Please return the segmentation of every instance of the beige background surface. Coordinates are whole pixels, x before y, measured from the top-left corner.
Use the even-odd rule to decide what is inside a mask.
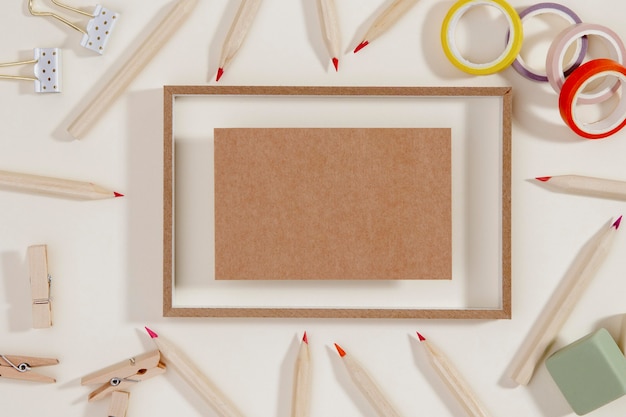
[[[351,51],[375,15],[389,1],[367,0],[338,2],[344,52],[338,74],[332,68],[320,37],[314,1],[264,0],[248,40],[219,83],[238,85],[477,85],[514,87],[513,166],[513,319],[509,321],[164,319],[161,315],[162,85],[213,83],[222,42],[237,8],[237,1],[201,0],[194,15],[83,141],[73,142],[62,132],[87,95],[164,12],[168,0],[108,0],[106,6],[122,13],[104,56],[97,56],[79,46],[80,34],[53,21],[28,16],[25,0],[0,3],[0,25],[3,35],[2,62],[31,58],[33,47],[58,46],[64,47],[64,92],[59,95],[34,95],[32,83],[0,82],[0,165],[5,169],[93,181],[127,195],[122,199],[83,203],[10,192],[0,192],[0,261],[2,318],[0,328],[1,353],[57,357],[61,364],[40,371],[57,377],[56,385],[34,385],[0,379],[0,395],[5,415],[31,417],[45,415],[71,417],[106,415],[107,402],[87,404],[88,387],[80,387],[79,377],[154,347],[141,326],[147,325],[176,342],[248,416],[289,416],[292,368],[302,331],[308,331],[314,365],[312,416],[375,416],[372,410],[352,384],[331,345],[335,341],[365,364],[404,415],[461,416],[462,411],[427,362],[415,338],[415,329],[440,346],[468,380],[493,415],[558,417],[573,415],[542,366],[530,386],[513,388],[505,375],[514,355],[576,254],[590,236],[625,209],[621,202],[552,193],[527,180],[533,177],[571,173],[625,179],[626,132],[594,143],[576,137],[562,124],[556,107],[557,97],[548,86],[532,83],[509,69],[500,74],[478,78],[459,72],[446,60],[439,43],[439,27],[452,1],[421,0],[394,29],[354,56]],[[570,342],[605,324],[614,334],[624,308],[625,237],[620,232],[611,253],[561,333],[555,348]],[[143,383],[132,390],[129,416],[214,416],[213,412],[171,371],[164,376]],[[27,245],[48,243],[49,263],[54,278],[55,326],[47,330],[31,330],[26,261]],[[575,0],[567,2],[585,21],[604,24],[626,38],[623,20],[626,5],[615,0],[594,2]],[[483,11],[469,18],[468,54],[477,57],[500,49],[505,30],[500,20],[483,24]],[[528,29],[533,63],[540,65],[546,38],[554,35],[541,20]],[[593,414],[600,417],[612,417],[626,410],[624,398]],[[73,4],[88,9],[94,4],[82,0]],[[512,1],[513,6],[521,9],[531,3]]]

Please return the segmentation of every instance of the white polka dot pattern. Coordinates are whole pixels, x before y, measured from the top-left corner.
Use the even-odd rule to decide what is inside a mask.
[[[93,14],[94,17],[88,22],[86,30],[88,32],[83,37],[81,44],[84,47],[100,54],[103,53],[107,42],[119,17],[119,14],[103,7],[97,4]]]
[[[35,91],[38,93],[56,93],[61,92],[61,78],[60,69],[61,63],[60,48],[35,48],[34,53],[34,58],[38,61],[34,66],[34,74],[37,79],[35,82]]]

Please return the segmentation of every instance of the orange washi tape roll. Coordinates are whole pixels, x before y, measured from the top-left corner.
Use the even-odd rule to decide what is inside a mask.
[[[626,88],[626,68],[620,64],[610,59],[596,59],[583,64],[573,72],[564,83],[559,96],[559,108],[561,116],[567,125],[577,134],[588,139],[599,139],[608,137],[622,129],[626,124],[626,98],[622,97],[613,111],[605,118],[595,122],[589,123],[582,122],[576,115],[576,106],[583,90],[591,83],[601,78],[610,76],[616,77],[621,85],[622,89]]]

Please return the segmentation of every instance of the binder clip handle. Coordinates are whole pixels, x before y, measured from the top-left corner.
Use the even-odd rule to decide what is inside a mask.
[[[103,7],[98,4],[92,13],[86,12],[77,8],[64,4],[57,0],[51,0],[53,4],[59,7],[91,18],[85,27],[80,27],[62,16],[52,12],[35,10],[33,3],[34,0],[28,0],[28,10],[32,15],[37,16],[51,17],[78,31],[84,35],[80,45],[99,54],[103,53],[109,37],[119,16],[119,14]]]

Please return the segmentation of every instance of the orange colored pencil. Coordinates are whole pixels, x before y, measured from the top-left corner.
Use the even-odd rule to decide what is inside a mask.
[[[344,351],[336,342],[335,346],[351,378],[357,387],[376,411],[380,417],[400,417],[400,413],[397,412],[378,386],[365,369],[358,361]]]

